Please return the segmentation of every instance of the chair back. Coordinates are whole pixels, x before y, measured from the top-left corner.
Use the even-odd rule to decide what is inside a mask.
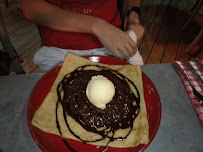
[[[127,0],[118,0],[117,3],[117,7],[120,13],[122,24],[121,28],[123,29],[121,30],[124,30],[125,18],[127,14],[128,9]]]
[[[0,40],[2,44],[4,51],[8,53],[10,56],[12,60],[11,59],[10,72],[16,72],[18,74],[23,74],[25,73],[23,68],[22,68],[21,64],[19,60],[20,59],[15,50],[11,42],[6,28],[4,22],[3,17],[1,13],[1,9],[0,12]]]

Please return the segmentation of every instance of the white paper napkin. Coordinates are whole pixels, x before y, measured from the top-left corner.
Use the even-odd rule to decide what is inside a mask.
[[[142,57],[140,54],[138,48],[137,51],[135,54],[136,55],[134,55],[127,61],[131,64],[134,65],[139,64],[140,65],[144,65]],[[133,32],[135,31],[129,30],[125,32],[132,38],[135,43],[137,43],[137,37],[135,33]]]

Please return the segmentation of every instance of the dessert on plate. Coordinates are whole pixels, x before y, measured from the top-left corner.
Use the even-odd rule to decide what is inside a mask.
[[[94,145],[116,147],[120,148],[135,147],[141,144],[148,144],[149,140],[149,127],[146,108],[143,91],[142,77],[142,73],[139,65],[108,65],[99,63],[95,63],[89,60],[70,54],[68,54],[64,61],[62,66],[54,83],[46,97],[34,115],[31,124],[45,132],[61,136],[64,138],[71,139]]]

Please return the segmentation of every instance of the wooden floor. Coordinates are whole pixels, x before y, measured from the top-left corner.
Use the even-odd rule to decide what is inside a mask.
[[[141,23],[145,27],[145,32],[143,37],[138,44],[140,52],[143,58],[145,64],[169,63],[179,59],[184,58],[189,60],[190,56],[185,52],[185,50],[200,30],[200,25],[202,25],[202,16],[200,15],[196,16],[196,21],[189,25],[188,29],[182,33],[180,30],[182,26],[190,15],[186,12],[190,10],[195,1],[196,0],[141,0],[142,4],[141,5],[142,18]],[[0,7],[8,33],[12,43],[18,54],[24,61],[22,64],[24,69],[26,73],[35,73],[40,72],[39,68],[33,63],[33,57],[36,52],[40,47],[40,36],[37,29],[36,25],[26,20],[23,16],[15,0],[10,0],[8,9],[5,6],[4,1],[0,0]],[[203,51],[196,56],[201,60],[203,60]],[[198,47],[194,47],[194,50],[198,49]],[[0,43],[0,49],[3,49],[1,45]]]

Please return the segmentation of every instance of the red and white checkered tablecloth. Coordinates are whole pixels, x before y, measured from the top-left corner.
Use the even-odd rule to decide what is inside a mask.
[[[186,80],[184,76],[183,76],[179,73],[184,84],[186,89],[193,104],[195,109],[196,109],[197,113],[199,116],[200,120],[202,123],[203,126],[203,105],[199,104],[196,99],[194,95],[191,87],[187,80]],[[192,72],[187,69],[180,61],[176,61],[184,71],[187,75],[190,81],[193,85],[193,86],[199,93],[203,95],[203,86],[198,80],[192,73]],[[194,62],[190,61],[189,61],[190,63],[200,76],[203,80],[203,71],[200,69],[198,67]]]

